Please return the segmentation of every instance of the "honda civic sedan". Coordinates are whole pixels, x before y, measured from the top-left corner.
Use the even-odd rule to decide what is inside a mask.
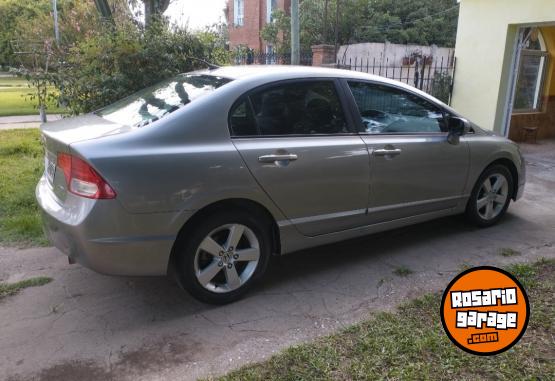
[[[73,261],[103,274],[136,276],[174,274],[180,285],[198,299],[210,303],[226,303],[240,298],[266,271],[270,257],[464,212],[470,221],[485,228],[501,220],[511,202],[522,195],[525,179],[525,164],[516,144],[478,127],[435,98],[402,83],[362,73],[334,69],[282,66],[244,66],[215,68],[175,76],[92,113],[42,125],[42,134],[45,150],[45,171],[37,186],[36,194],[49,240]]]

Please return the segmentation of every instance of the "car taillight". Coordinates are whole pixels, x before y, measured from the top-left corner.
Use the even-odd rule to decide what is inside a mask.
[[[111,199],[116,197],[116,193],[106,181],[87,163],[81,159],[72,155],[65,153],[58,153],[57,160],[57,166],[63,170],[68,190],[72,193],[84,197],[94,199]]]

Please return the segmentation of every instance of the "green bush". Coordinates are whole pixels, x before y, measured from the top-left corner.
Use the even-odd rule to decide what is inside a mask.
[[[451,92],[451,86],[453,78],[450,74],[443,72],[436,71],[433,78],[432,85],[432,90],[431,94],[438,99],[447,104],[449,103]]]
[[[175,74],[207,66],[197,59],[222,64],[230,63],[229,52],[226,48],[226,26],[220,23],[207,27],[204,31],[192,33],[186,29],[170,25],[168,19],[159,15],[150,19],[147,27],[135,19],[129,2],[111,2],[112,18],[101,18],[93,1],[58,0],[59,25],[61,38],[59,42],[54,41],[52,27],[51,0],[0,0],[0,24],[7,26],[0,31],[0,68],[9,66],[20,76],[25,77],[32,85],[34,97],[43,105],[54,96],[59,104],[68,107],[68,111],[74,114],[92,111]],[[51,85],[57,86],[57,91],[52,91]]]
[[[63,54],[63,64],[59,69],[56,85],[60,90],[61,103],[66,104],[70,111],[75,114],[92,111],[124,97],[138,90],[153,84],[180,72],[185,72],[206,66],[192,57],[201,58],[205,55],[205,47],[197,36],[181,29],[171,30],[164,21],[159,21],[145,29],[132,23],[122,26],[104,25],[105,30],[75,44]]]

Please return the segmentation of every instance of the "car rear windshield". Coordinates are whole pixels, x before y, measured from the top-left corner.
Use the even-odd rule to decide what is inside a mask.
[[[216,76],[200,74],[181,74],[139,91],[106,107],[95,112],[95,114],[115,123],[140,127],[160,119],[172,112],[209,93],[231,81],[230,79]]]

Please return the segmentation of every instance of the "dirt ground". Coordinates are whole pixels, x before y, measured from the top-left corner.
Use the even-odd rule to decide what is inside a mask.
[[[524,198],[511,206],[505,219],[495,227],[483,230],[470,226],[460,217],[452,217],[342,243],[309,250],[277,259],[263,282],[243,300],[227,306],[208,306],[195,301],[166,278],[120,278],[103,276],[76,265],[68,265],[67,258],[52,248],[0,249],[0,281],[11,282],[35,276],[50,276],[54,281],[42,287],[30,288],[0,301],[0,380],[88,380],[105,379],[142,380],[173,379],[186,380],[221,374],[248,362],[263,360],[284,347],[319,336],[366,318],[373,311],[393,309],[399,302],[430,292],[442,290],[452,278],[466,266],[487,265],[503,266],[515,262],[529,262],[541,257],[555,258],[555,142],[542,142],[537,145],[524,145],[528,166],[528,180]],[[518,251],[518,255],[505,257],[499,252],[508,248]],[[394,271],[401,267],[412,270],[407,276],[396,275]]]

